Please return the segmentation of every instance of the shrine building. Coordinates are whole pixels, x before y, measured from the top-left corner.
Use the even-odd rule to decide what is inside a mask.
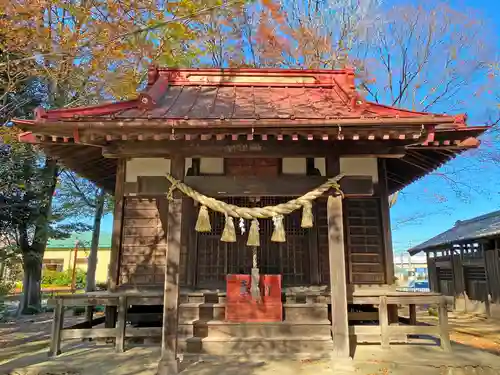
[[[172,363],[180,353],[193,355],[334,353],[337,357],[349,357],[353,345],[409,343],[409,335],[422,334],[440,337],[442,349],[450,350],[446,319],[446,300],[438,293],[399,292],[395,286],[394,265],[389,214],[389,196],[431,172],[463,152],[478,147],[478,137],[488,128],[466,126],[466,116],[424,113],[391,107],[365,100],[356,90],[354,70],[214,69],[175,69],[150,67],[147,88],[131,100],[85,107],[48,110],[38,109],[33,120],[15,119],[16,125],[24,131],[19,139],[39,145],[45,153],[114,194],[115,203],[108,291],[55,299],[56,310],[50,353],[59,354],[61,340],[73,338],[112,338],[119,352],[138,338],[161,340],[164,358]],[[63,327],[64,306],[106,304],[106,328],[98,328],[90,316],[87,327]],[[441,315],[439,327],[416,326],[415,305],[437,304]],[[410,324],[403,324],[398,317],[398,305],[410,306]]]

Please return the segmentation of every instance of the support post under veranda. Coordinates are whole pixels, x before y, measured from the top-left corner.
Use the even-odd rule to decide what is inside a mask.
[[[181,243],[182,217],[182,203],[183,197],[181,191],[173,191],[172,195],[172,199],[168,201],[167,232],[167,245],[165,269],[164,298],[161,358],[158,367],[157,375],[169,375],[178,373],[177,346],[179,287],[179,274]],[[171,173],[174,178],[183,181],[185,172],[185,159],[180,156],[174,156],[171,160]]]
[[[347,292],[345,265],[345,250],[343,230],[343,221],[342,196],[338,195],[336,196],[329,196],[327,203],[328,229],[329,257],[330,279],[330,283],[332,314],[332,332],[334,348],[334,356],[338,358],[349,358],[350,354],[350,342],[348,326],[348,315]]]

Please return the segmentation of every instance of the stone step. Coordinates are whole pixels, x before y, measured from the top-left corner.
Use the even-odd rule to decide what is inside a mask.
[[[193,354],[223,355],[237,354],[242,355],[265,354],[269,355],[310,353],[331,352],[333,349],[333,342],[331,338],[323,337],[304,336],[300,337],[257,337],[235,338],[196,338],[196,337],[184,339],[179,338],[178,345],[178,349],[180,353]]]
[[[179,334],[201,338],[235,338],[258,337],[299,337],[308,336],[331,338],[330,322],[328,320],[318,321],[306,321],[298,323],[284,322],[260,323],[247,323],[220,321],[215,320],[213,321],[194,321],[190,323],[179,324]]]

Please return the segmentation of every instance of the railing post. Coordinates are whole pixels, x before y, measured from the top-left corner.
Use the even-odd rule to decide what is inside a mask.
[[[49,356],[53,357],[59,355],[61,352],[60,348],[61,346],[61,332],[63,328],[64,314],[64,302],[62,297],[56,297],[56,305],[54,310],[54,314],[50,345]]]
[[[410,304],[409,307],[409,321],[410,325],[417,325],[416,309],[416,305],[414,304]]]
[[[389,348],[390,345],[389,328],[388,312],[387,297],[382,295],[380,298],[379,311],[379,322],[381,330],[381,342],[382,348]]]
[[[127,305],[127,295],[123,295],[119,297],[118,315],[116,327],[115,351],[119,353],[124,352],[125,336],[126,325]]]
[[[451,352],[451,345],[449,332],[448,321],[448,314],[446,298],[443,295],[440,300],[439,307],[439,319],[440,335],[440,339],[441,347],[444,351]]]

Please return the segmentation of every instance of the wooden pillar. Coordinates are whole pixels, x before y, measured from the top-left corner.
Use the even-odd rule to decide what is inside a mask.
[[[167,244],[165,274],[164,293],[163,327],[162,330],[162,354],[158,369],[157,375],[178,374],[177,350],[178,318],[179,286],[179,273],[181,242],[182,220],[182,193],[176,189],[173,194],[173,199],[168,202],[167,233]],[[184,177],[185,161],[183,157],[175,156],[171,160],[171,173],[173,177],[182,180]]]
[[[119,269],[123,222],[124,200],[124,190],[126,167],[126,158],[117,159],[117,164],[115,188],[115,204],[113,218],[112,238],[110,260],[108,271],[108,290],[112,291],[116,290],[119,280]],[[117,310],[116,306],[105,306],[105,328],[114,328],[116,324],[116,320]]]
[[[462,262],[462,258],[460,254],[456,254],[452,249],[450,261],[452,266],[453,286],[454,291],[453,295],[454,299],[455,309],[460,310],[465,310],[465,285],[464,270]]]
[[[378,195],[380,202],[380,211],[382,227],[382,232],[384,248],[384,259],[385,281],[386,284],[391,285],[395,284],[395,274],[394,259],[392,241],[392,233],[390,219],[390,214],[387,172],[386,163],[385,159],[378,158],[377,162],[378,172],[378,183],[376,186],[376,194]],[[398,305],[390,305],[388,308],[389,323],[394,324],[398,324],[399,320],[398,313]]]
[[[60,348],[61,346],[61,332],[63,328],[64,316],[64,302],[62,298],[56,298],[56,305],[54,310],[54,314],[50,345],[49,356],[58,356],[61,352]]]
[[[439,287],[437,271],[436,262],[436,258],[431,258],[429,252],[426,252],[427,256],[428,277],[430,285],[430,289],[432,292],[439,293]]]
[[[499,250],[497,249],[495,244],[494,248],[489,250],[485,250],[485,262],[486,266],[487,280],[489,288],[491,295],[491,303],[500,305],[500,261]]]
[[[319,260],[319,234],[317,222],[317,206],[315,201],[312,207],[314,222],[313,227],[309,229],[308,235],[310,262],[310,284],[316,285],[320,283]]]
[[[328,226],[330,283],[332,312],[332,331],[334,346],[334,355],[341,358],[347,358],[350,354],[348,323],[348,310],[346,281],[345,252],[343,222],[342,200],[341,196],[329,196],[327,204]]]
[[[389,197],[387,183],[386,163],[385,159],[378,158],[378,187],[377,192],[380,199],[383,238],[385,254],[384,256],[385,266],[385,274],[386,284],[390,285],[394,284],[395,273],[394,268],[394,260],[392,242],[392,236],[390,220],[390,216]]]
[[[124,185],[125,181],[126,159],[118,159],[117,162],[116,181],[115,186],[115,203],[113,221],[112,238],[110,260],[108,275],[108,289],[111,291],[115,290],[118,283],[119,273],[119,263],[122,235],[124,202]]]
[[[188,198],[184,198],[183,209],[183,218],[186,229],[183,233],[185,232],[187,237],[188,262],[187,266],[188,284],[195,289],[197,282],[198,248],[198,233],[192,229],[195,227],[197,211],[194,205],[194,200]],[[192,166],[188,172],[188,175],[193,176],[200,176],[200,158],[192,158]],[[188,212],[186,218],[184,218],[184,209]],[[189,207],[185,207],[186,204]]]
[[[184,197],[182,200],[182,217],[185,223],[182,227],[181,248],[186,257],[185,262],[185,268],[184,270],[186,274],[184,279],[187,286],[195,287],[196,259],[195,243],[196,237],[194,233],[193,234],[196,221],[194,206],[194,202],[192,199]]]

